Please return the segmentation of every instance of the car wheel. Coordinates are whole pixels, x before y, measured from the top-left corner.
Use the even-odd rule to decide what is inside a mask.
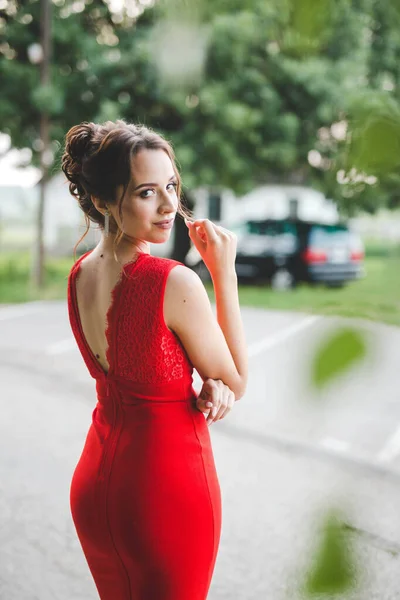
[[[327,288],[332,289],[340,289],[344,288],[345,284],[345,282],[329,282],[325,284]]]
[[[292,289],[295,285],[295,279],[292,273],[286,269],[281,268],[276,271],[271,278],[271,285],[272,289],[277,290],[287,290]]]

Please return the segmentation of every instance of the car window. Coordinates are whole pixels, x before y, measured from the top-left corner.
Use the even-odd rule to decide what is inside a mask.
[[[237,226],[235,231],[238,235],[238,253],[250,255],[257,255],[261,254],[265,255],[288,254],[295,252],[298,246],[298,238],[296,224],[289,221],[280,220],[275,221],[270,219],[258,220],[254,219],[242,222],[241,227]]]
[[[280,234],[283,232],[283,228],[282,223],[265,220],[259,221],[251,220],[247,222],[247,230],[250,234],[275,236]]]
[[[314,247],[323,248],[329,248],[338,245],[349,245],[352,236],[349,230],[345,226],[339,225],[314,225],[310,227],[309,240],[309,245]]]

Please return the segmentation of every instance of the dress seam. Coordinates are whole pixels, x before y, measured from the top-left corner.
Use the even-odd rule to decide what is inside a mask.
[[[188,404],[186,404],[195,434],[200,450],[202,466],[208,494],[212,517],[213,533],[212,540],[212,548],[211,557],[214,558],[215,540],[215,521],[214,508],[212,502],[207,473],[204,462],[203,451],[202,445],[198,435],[195,422],[193,416],[190,411]],[[208,576],[208,586],[210,582],[210,576]],[[214,562],[212,559],[210,562]]]
[[[124,414],[121,409],[122,419],[119,428],[118,437],[116,441],[113,454],[109,472],[106,482],[105,491],[105,517],[109,534],[111,541],[113,547],[116,555],[120,562],[122,569],[125,574],[128,585],[128,599],[132,600],[131,587],[131,583],[128,571],[124,563],[115,543],[111,529],[108,513],[108,494],[112,471],[115,456],[121,436],[122,428],[123,430]]]

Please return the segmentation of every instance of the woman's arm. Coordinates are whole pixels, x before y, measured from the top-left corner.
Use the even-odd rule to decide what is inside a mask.
[[[217,321],[223,333],[242,383],[242,392],[239,397],[244,395],[248,379],[248,358],[245,334],[240,311],[237,276],[235,272],[230,272],[213,280],[213,284],[216,302]]]

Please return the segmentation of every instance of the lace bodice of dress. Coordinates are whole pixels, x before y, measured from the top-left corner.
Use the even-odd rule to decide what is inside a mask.
[[[106,334],[109,345],[107,355],[110,367],[114,375],[132,381],[144,383],[163,383],[192,377],[193,367],[187,354],[179,339],[166,325],[163,313],[164,292],[169,272],[175,266],[183,263],[170,259],[147,255],[138,262],[126,265],[120,280],[112,294],[113,299],[108,315]],[[99,376],[99,368],[83,337],[75,300],[75,280],[82,256],[72,268],[68,282],[68,304],[71,327],[91,376],[95,378]]]
[[[163,314],[163,304],[165,288],[169,272],[176,264],[183,264],[178,261],[158,257],[148,256],[132,274],[132,280],[126,280],[118,305],[118,310],[113,312],[113,323],[108,325],[114,327],[115,351],[115,373],[124,378],[145,383],[162,383],[183,378],[185,374],[191,376],[193,369],[186,352],[177,336],[166,325]]]

